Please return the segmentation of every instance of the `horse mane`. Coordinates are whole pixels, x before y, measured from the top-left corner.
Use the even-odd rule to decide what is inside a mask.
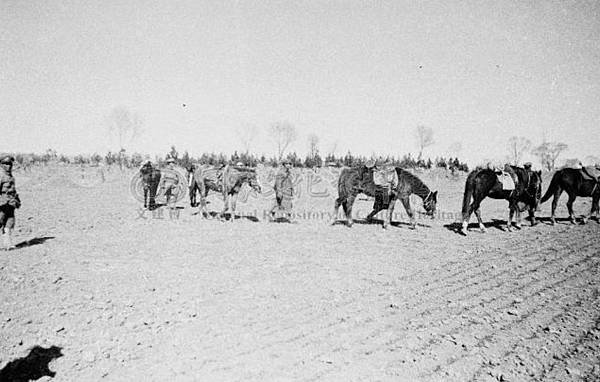
[[[413,189],[413,193],[424,198],[431,192],[430,188],[418,177],[407,170],[396,166],[396,171],[399,178],[402,177],[410,184]]]

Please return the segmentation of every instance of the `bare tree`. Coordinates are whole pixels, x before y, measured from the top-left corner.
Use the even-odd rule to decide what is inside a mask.
[[[115,134],[118,140],[119,150],[124,150],[124,145],[131,142],[141,134],[142,130],[143,121],[136,113],[132,112],[124,106],[117,106],[111,110],[111,112],[104,119],[110,133]]]
[[[308,146],[309,152],[308,154],[309,158],[315,158],[319,153],[319,148],[318,150],[319,142],[319,137],[315,134],[313,133],[308,136]]]
[[[419,152],[418,159],[422,159],[422,154],[424,149],[434,143],[433,134],[433,130],[429,127],[424,126],[420,125],[416,127],[416,135],[417,143],[419,148]]]
[[[550,171],[554,169],[555,167],[556,160],[560,154],[569,147],[565,143],[555,142],[545,142],[532,150],[532,154],[538,157],[543,167]]]
[[[338,146],[339,142],[340,141],[336,140],[331,144],[329,151],[328,150],[328,155],[333,157],[334,156]]]
[[[277,150],[277,157],[279,161],[282,159],[285,152],[288,148],[297,138],[297,133],[296,129],[293,125],[288,122],[276,122],[269,128],[268,133],[272,140],[276,146]]]
[[[522,137],[514,136],[509,138],[508,142],[509,162],[516,166],[520,164],[524,153],[528,151],[531,147],[531,142],[529,139]]]
[[[257,126],[252,124],[246,124],[239,126],[236,130],[236,134],[242,145],[243,152],[248,154],[256,137],[258,136],[259,130]]]

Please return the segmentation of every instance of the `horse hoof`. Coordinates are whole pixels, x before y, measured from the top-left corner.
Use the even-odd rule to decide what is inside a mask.
[[[517,227],[516,228],[519,230],[523,229],[521,228],[523,227],[519,224],[515,226]]]

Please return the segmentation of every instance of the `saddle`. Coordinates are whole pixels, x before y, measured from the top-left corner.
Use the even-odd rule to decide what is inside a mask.
[[[375,185],[375,192],[380,196],[384,206],[387,206],[392,192],[398,185],[399,181],[397,173],[394,167],[388,167],[384,168],[378,169],[373,170],[373,181]]]
[[[373,171],[373,180],[375,185],[380,187],[384,187],[389,189],[393,189],[397,187],[399,182],[397,173],[394,167],[390,167],[388,168],[384,168]]]
[[[583,178],[587,180],[592,180],[596,182],[600,182],[600,168],[593,166],[582,167],[581,171]]]
[[[497,173],[496,172],[498,180],[502,185],[502,189],[505,190],[511,191],[515,190],[516,186],[516,177],[512,174],[505,171],[501,171],[503,172]]]

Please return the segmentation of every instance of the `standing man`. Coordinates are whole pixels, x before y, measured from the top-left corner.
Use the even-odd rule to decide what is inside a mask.
[[[18,209],[21,205],[19,197],[16,191],[15,181],[12,175],[12,168],[14,160],[13,156],[6,156],[0,159],[0,232],[3,236],[3,245],[6,250],[15,248],[12,238],[12,235],[15,224],[15,209]]]
[[[159,190],[165,195],[166,200],[166,204],[169,208],[170,218],[172,218],[175,212],[178,193],[178,189],[179,179],[175,167],[174,168],[175,160],[172,158],[168,158],[166,162],[167,162],[167,166],[161,173],[161,178],[159,186]]]
[[[154,207],[154,202],[155,192],[153,193],[152,187],[157,185],[156,183],[152,184],[153,179],[154,171],[152,164],[150,160],[145,160],[142,164],[139,169],[139,175],[142,180],[143,193],[144,199],[144,209],[149,208],[152,210]]]
[[[288,220],[292,223],[292,210],[293,206],[292,203],[294,191],[293,188],[293,181],[291,171],[292,165],[291,160],[287,159],[283,161],[283,168],[278,172],[276,176],[274,188],[276,195],[276,203],[270,211],[272,220],[274,219],[277,210],[283,210],[287,216]]]
[[[189,193],[190,205],[192,208],[196,206],[196,191],[197,187],[194,178],[196,169],[194,164],[190,163],[187,168],[188,182],[188,189]]]

